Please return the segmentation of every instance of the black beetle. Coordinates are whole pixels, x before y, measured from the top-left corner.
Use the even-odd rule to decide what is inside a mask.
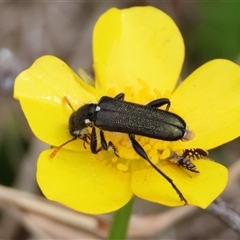
[[[71,135],[77,138],[83,139],[85,142],[87,138],[90,138],[91,152],[96,153],[102,149],[107,150],[109,145],[106,142],[103,131],[117,132],[129,134],[130,139],[134,147],[135,140],[134,139],[134,135],[145,136],[151,138],[163,140],[167,141],[188,140],[192,138],[192,133],[187,128],[185,121],[180,116],[168,111],[170,107],[170,100],[166,98],[157,99],[151,102],[146,105],[142,105],[130,102],[124,101],[124,94],[120,93],[114,98],[103,96],[97,104],[86,104],[81,107],[70,116],[69,123],[69,130]],[[101,148],[97,150],[96,141],[96,136],[95,127],[100,128]],[[87,127],[92,127],[92,132],[89,136],[86,130]],[[163,105],[167,105],[166,110],[157,109]],[[139,151],[134,148],[139,155],[143,157]]]
[[[124,101],[124,94],[120,93],[114,98],[106,96],[103,96],[97,104],[85,104],[76,111],[73,112],[69,120],[69,128],[70,134],[75,137],[72,140],[79,138],[88,143],[90,141],[91,152],[95,154],[102,150],[108,150],[109,147],[113,148],[115,155],[118,157],[117,150],[111,141],[107,143],[104,135],[104,131],[127,133],[134,149],[136,153],[149,162],[149,164],[169,182],[178,194],[181,200],[187,204],[187,201],[183,195],[170,178],[155,165],[149,158],[142,146],[136,141],[135,136],[136,135],[168,141],[189,140],[194,136],[187,128],[185,121],[178,115],[168,111],[170,107],[170,100],[167,98],[161,98],[151,102],[146,105],[142,105],[130,102]],[[97,144],[96,127],[100,129],[100,137],[101,147],[97,149]],[[163,105],[167,105],[166,110],[157,109]],[[88,133],[87,128],[89,127],[93,128],[91,134]]]

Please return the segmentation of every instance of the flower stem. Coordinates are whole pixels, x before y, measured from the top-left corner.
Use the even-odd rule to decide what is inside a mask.
[[[121,240],[119,239],[124,240],[126,237],[129,222],[132,210],[133,202],[134,202],[132,198],[127,204],[120,209],[115,212],[113,218],[112,225],[109,233],[108,240],[117,240],[115,239]]]

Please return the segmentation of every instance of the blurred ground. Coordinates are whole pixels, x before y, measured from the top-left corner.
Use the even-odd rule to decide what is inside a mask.
[[[6,1],[0,3],[0,161],[0,184],[37,194],[40,194],[35,181],[36,160],[42,149],[47,148],[44,144],[35,139],[31,132],[20,108],[19,103],[12,98],[12,89],[15,76],[22,70],[30,66],[35,59],[46,54],[56,55],[65,61],[76,71],[80,66],[92,74],[92,62],[91,37],[94,24],[100,15],[111,7],[123,8],[138,5],[153,5],[165,11],[175,20],[182,31],[186,44],[186,60],[183,72],[184,76],[189,74],[192,69],[209,59],[204,59],[204,52],[198,52],[205,48],[200,43],[205,42],[207,51],[207,58],[225,57],[237,62],[239,58],[239,48],[238,44],[221,43],[221,38],[216,34],[202,38],[198,46],[195,40],[200,33],[204,32],[202,28],[209,19],[216,25],[218,20],[213,17],[217,12],[220,3],[206,5],[203,12],[203,6],[194,1],[116,1],[70,1],[66,2],[54,1],[48,2],[32,1],[20,2]],[[239,239],[239,235],[207,211],[197,209],[191,214],[182,215],[175,223],[174,216],[169,214],[171,225],[164,229],[159,225],[159,231],[155,230],[152,234],[138,235],[136,239]],[[27,220],[10,213],[11,209],[4,206],[0,221],[0,239],[29,239],[45,235],[37,235],[37,228],[31,228]],[[239,139],[218,149],[211,152],[213,158],[218,159],[230,167],[240,156]],[[134,209],[134,212],[146,217],[146,221],[154,221],[148,218],[149,214],[166,213],[169,208],[137,199]],[[240,214],[239,201],[240,192],[238,180],[236,176],[235,183],[228,187],[222,196],[224,200],[231,204],[236,211]],[[228,12],[218,19],[229,21],[230,10],[240,10],[240,6],[226,5],[225,7],[221,5],[222,12],[225,8]],[[96,238],[97,235],[81,235],[78,228],[79,238]],[[212,41],[214,53],[209,53],[208,37]],[[50,234],[45,237],[61,238],[61,236]],[[240,20],[234,18],[234,23],[239,26]],[[228,32],[228,27],[218,28]],[[221,35],[228,35],[225,31]],[[219,49],[214,45],[219,44]],[[205,15],[209,10],[209,16]],[[228,46],[231,52],[227,52]],[[198,33],[196,29],[201,29]],[[137,225],[137,221],[133,222]]]

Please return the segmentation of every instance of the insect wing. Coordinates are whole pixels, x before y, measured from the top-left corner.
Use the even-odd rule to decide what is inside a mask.
[[[163,140],[174,141],[181,139],[183,137],[186,125],[184,121],[177,115],[170,112],[151,107],[146,106],[120,100],[108,97],[102,97],[98,105],[101,109],[96,113],[96,117],[95,126],[96,126],[104,130],[134,134]]]

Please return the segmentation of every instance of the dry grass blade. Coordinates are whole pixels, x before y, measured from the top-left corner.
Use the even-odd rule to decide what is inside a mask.
[[[101,225],[97,218],[79,213],[67,208],[49,201],[43,198],[35,196],[31,194],[9,188],[0,185],[0,204],[6,208],[11,210],[12,214],[21,219],[21,221],[31,232],[35,232],[41,230],[54,238],[59,237],[64,237],[68,238],[71,237],[75,238],[83,235],[82,229],[83,230],[94,233],[98,231]],[[90,234],[85,234],[84,237],[87,238],[91,238],[94,236]],[[43,233],[37,235],[43,236]]]

